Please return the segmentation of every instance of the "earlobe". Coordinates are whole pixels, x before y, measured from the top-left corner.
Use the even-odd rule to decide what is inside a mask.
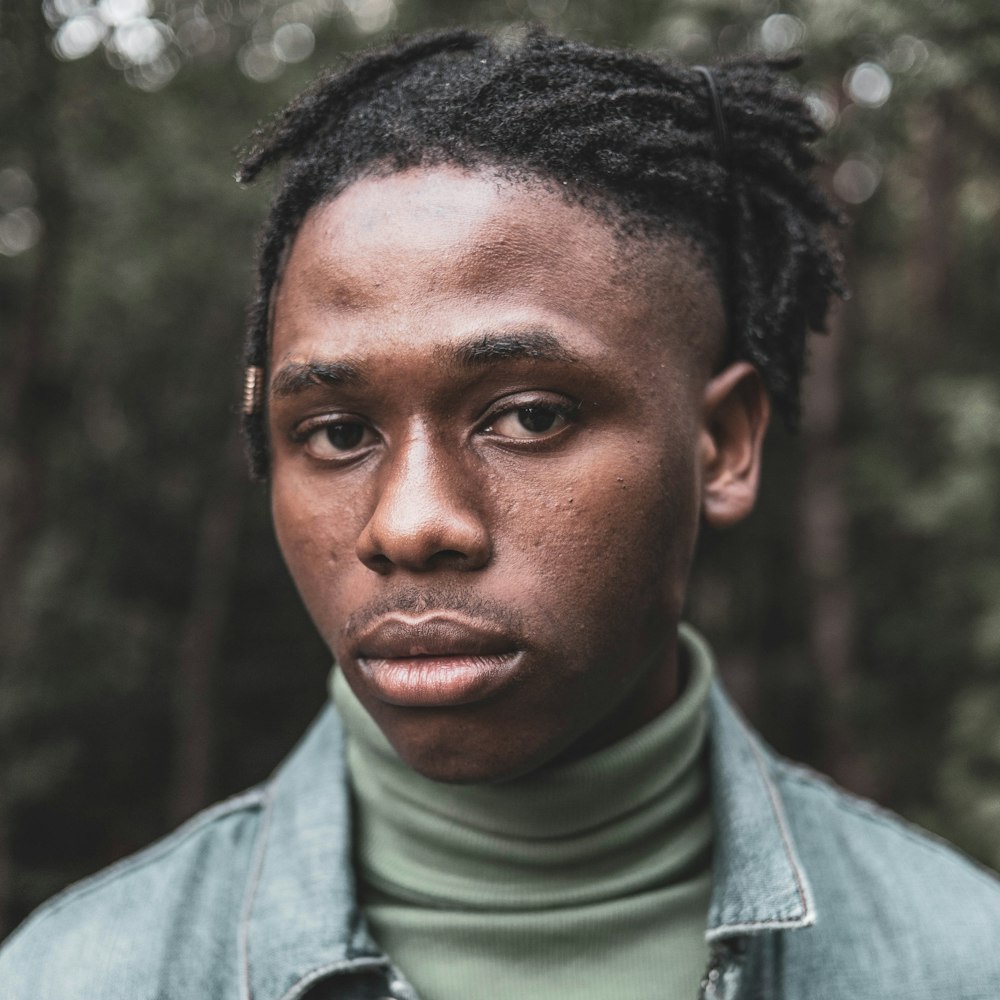
[[[706,386],[703,399],[703,420],[701,432],[702,487],[701,498],[703,518],[711,527],[724,528],[737,523],[749,515],[756,501],[760,472],[763,441],[769,421],[770,407],[768,396],[759,373],[749,362],[739,361],[728,366],[712,378]]]

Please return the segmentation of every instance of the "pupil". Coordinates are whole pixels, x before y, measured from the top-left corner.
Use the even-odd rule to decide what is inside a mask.
[[[357,446],[361,441],[363,434],[363,427],[359,424],[335,424],[327,427],[326,432],[329,441],[333,447],[339,450],[348,450]]]
[[[522,426],[527,430],[534,432],[543,432],[551,429],[557,414],[552,410],[534,407],[518,409],[518,419]]]

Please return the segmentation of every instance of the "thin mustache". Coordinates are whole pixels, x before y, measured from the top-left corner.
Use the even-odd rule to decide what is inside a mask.
[[[356,640],[383,619],[398,614],[419,615],[429,612],[447,611],[459,613],[463,618],[493,626],[513,637],[520,636],[523,624],[520,615],[507,606],[495,601],[478,596],[470,592],[459,593],[421,588],[407,588],[383,596],[355,611],[348,618],[343,629],[345,640]]]

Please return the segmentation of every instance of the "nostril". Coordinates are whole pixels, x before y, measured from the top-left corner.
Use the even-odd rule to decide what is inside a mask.
[[[454,569],[475,568],[468,554],[454,549],[444,549],[436,552],[423,560],[424,564],[423,568],[427,570],[452,568]],[[385,575],[391,572],[396,564],[388,555],[381,553],[373,553],[363,557],[361,561],[374,572]],[[410,565],[411,569],[417,567]]]
[[[477,558],[475,553],[451,549],[441,549],[429,557],[426,561],[426,568],[439,570],[443,569],[466,570],[481,568],[483,561]]]
[[[377,573],[384,574],[390,572],[393,564],[391,559],[389,559],[387,555],[376,553],[362,560],[370,569]]]

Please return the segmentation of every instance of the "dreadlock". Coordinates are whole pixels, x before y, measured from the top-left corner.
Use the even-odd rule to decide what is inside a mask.
[[[627,51],[601,49],[534,31],[514,43],[461,29],[413,37],[358,59],[342,71],[327,73],[249,140],[237,177],[246,184],[267,167],[287,161],[259,242],[257,287],[248,320],[246,363],[266,371],[273,294],[285,252],[308,211],[366,172],[447,163],[466,168],[491,167],[515,179],[555,180],[570,196],[593,203],[646,232],[675,232],[694,240],[718,276],[727,310],[729,359],[747,359],[757,367],[778,410],[793,428],[800,412],[799,390],[808,329],[822,330],[830,292],[839,291],[836,262],[824,238],[824,227],[838,216],[806,174],[816,161],[808,145],[822,134],[801,99],[778,75],[795,63],[746,58],[705,71],[668,64]],[[252,472],[266,478],[269,461],[264,403],[243,417]],[[725,112],[721,124],[712,105],[718,97]]]

